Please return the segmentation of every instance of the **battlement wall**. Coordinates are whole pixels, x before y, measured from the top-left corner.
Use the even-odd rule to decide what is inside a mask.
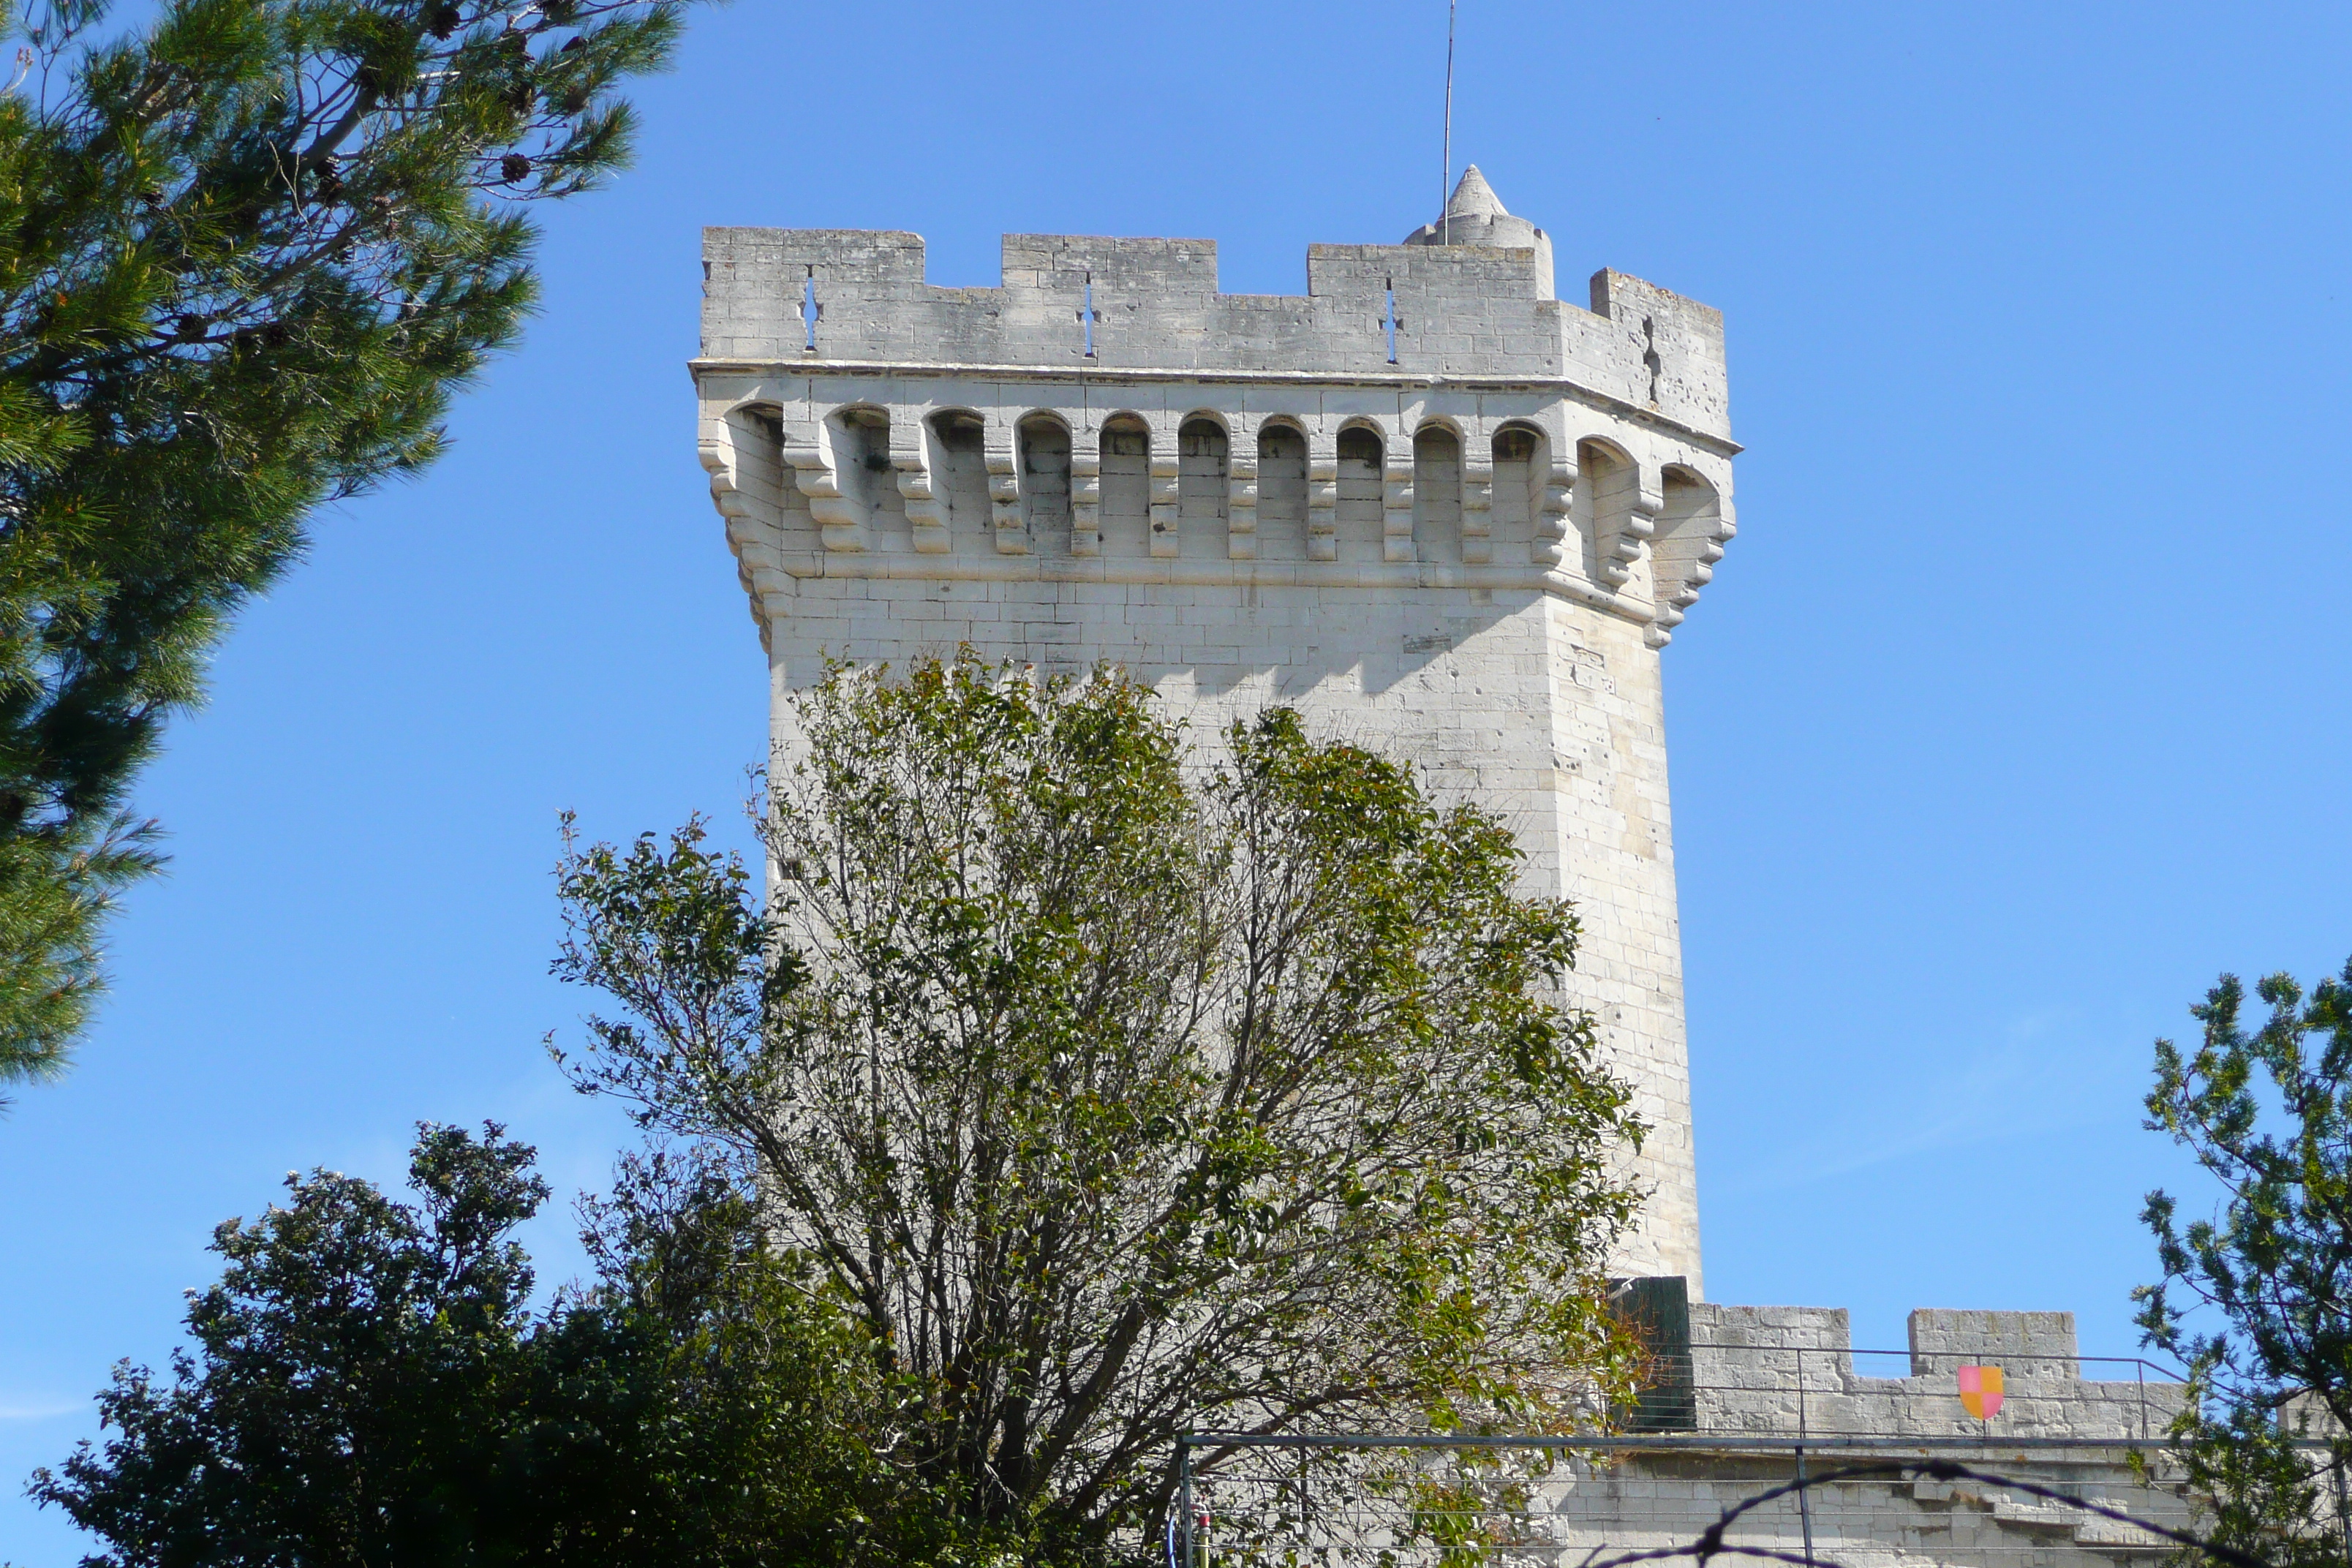
[[[1423,245],[1309,247],[1306,295],[1223,294],[1213,240],[1006,235],[999,288],[936,288],[926,281],[924,240],[909,232],[719,227],[705,230],[704,360],[762,367],[802,361],[1111,373],[1140,371],[1376,382],[1400,378],[1571,384],[1594,397],[1722,441],[1730,437],[1721,315],[1715,309],[1606,269],[1591,279],[1590,310],[1555,300],[1546,258],[1535,248]]]
[[[1689,1308],[1689,1361],[1696,1429],[1712,1433],[1791,1436],[1801,1433],[1930,1439],[1980,1436],[2113,1440],[2160,1438],[2179,1409],[2184,1385],[2134,1358],[2090,1358],[2090,1377],[2078,1352],[2074,1313],[1922,1310],[1910,1313],[1907,1352],[1856,1351],[1852,1347],[1848,1314],[1840,1309],[1751,1307],[1696,1303]],[[1958,1401],[1956,1374],[1961,1365],[2001,1367],[2006,1382],[2004,1404],[1990,1424],[1969,1418]]]

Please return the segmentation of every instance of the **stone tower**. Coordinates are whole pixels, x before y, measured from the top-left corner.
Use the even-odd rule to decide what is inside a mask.
[[[1654,1129],[1636,1170],[1651,1196],[1616,1271],[1701,1278],[1659,657],[1732,535],[1731,460],[1720,314],[1641,280],[1604,269],[1591,279],[1589,309],[1555,300],[1549,237],[1507,211],[1473,167],[1439,220],[1396,246],[1312,246],[1304,296],[1221,294],[1213,241],[1008,235],[998,289],[930,287],[920,237],[898,232],[715,228],[706,232],[699,446],[781,695],[816,679],[826,656],[895,663],[962,645],[1060,671],[1113,660],[1192,713],[1199,731],[1276,701],[1300,708],[1315,731],[1366,741],[1418,762],[1431,784],[1500,812],[1518,834],[1536,888],[1574,900],[1585,931],[1570,994],[1599,1016],[1608,1053]]]

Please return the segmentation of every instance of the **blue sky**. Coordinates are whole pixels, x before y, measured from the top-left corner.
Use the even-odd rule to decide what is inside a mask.
[[[1898,1346],[1913,1305],[2075,1310],[2087,1352],[2129,1353],[2127,1289],[2151,1271],[2137,1203],[2159,1181],[2208,1201],[2139,1118],[2151,1044],[2222,969],[2321,973],[2352,953],[2352,849],[2345,829],[2352,551],[2337,465],[2347,437],[2347,14],[2314,6],[1515,5],[1464,0],[1454,148],[1554,237],[1564,296],[1608,265],[1710,302],[1727,315],[1741,534],[1665,658],[1708,1295],[1722,1301],[1850,1306],[1859,1343]],[[1431,216],[1438,192],[1444,5],[799,6],[740,0],[698,16],[678,71],[646,90],[640,166],[549,223],[544,315],[456,412],[454,452],[428,477],[320,517],[312,559],[247,616],[218,658],[211,706],[177,727],[140,801],[172,829],[170,878],[137,892],[117,931],[114,994],[68,1079],[22,1093],[0,1140],[0,1559],[67,1563],[79,1538],[17,1496],[18,1479],[95,1427],[88,1399],[115,1358],[164,1359],[214,1223],[262,1207],[289,1169],[323,1165],[396,1182],[414,1121],[499,1119],[541,1145],[559,1186],[597,1184],[624,1134],[615,1116],[562,1087],[541,1045],[584,1005],[549,979],[557,811],[609,837],[734,808],[764,742],[763,661],[694,456],[690,385],[701,224],[896,227],[927,236],[934,283],[993,284],[1003,230],[1213,237],[1229,290],[1299,291],[1309,242],[1391,242]],[[561,1211],[534,1234],[551,1276],[579,1266]]]

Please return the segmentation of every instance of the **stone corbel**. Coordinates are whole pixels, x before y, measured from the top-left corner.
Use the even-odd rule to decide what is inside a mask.
[[[822,544],[827,551],[855,552],[871,548],[866,510],[854,492],[844,484],[843,434],[831,421],[785,421],[782,424],[782,454],[800,491],[808,498],[811,513],[820,529]]]
[[[1414,468],[1412,443],[1408,437],[1400,437],[1383,441],[1383,561],[1390,563],[1410,563],[1415,560],[1412,529],[1415,500]]]
[[[1150,437],[1149,478],[1150,554],[1154,558],[1174,558],[1180,554],[1180,444],[1172,437],[1163,440],[1156,431]]]
[[[1534,529],[1536,562],[1550,570],[1569,569],[1580,570],[1580,561],[1571,561],[1572,510],[1577,470],[1571,457],[1564,459],[1554,442],[1544,443],[1549,454],[1543,477],[1542,493]]]
[[[1462,558],[1465,564],[1488,564],[1492,562],[1493,454],[1493,436],[1483,421],[1474,421],[1462,437],[1461,507],[1460,525]]]
[[[769,520],[761,516],[773,505],[773,496],[760,493],[774,484],[776,478],[772,464],[768,473],[761,476],[751,432],[743,427],[744,416],[731,414],[706,420],[698,441],[698,458],[708,473],[714,506],[731,529],[739,521],[751,526]]]
[[[1228,555],[1233,560],[1254,560],[1257,555],[1258,459],[1254,438],[1237,432],[1228,437],[1229,491],[1228,496]],[[1249,450],[1244,454],[1244,444],[1248,443]]]
[[[1685,619],[1687,610],[1699,598],[1701,589],[1711,581],[1714,565],[1723,558],[1727,542],[1736,535],[1736,522],[1727,504],[1717,501],[1714,515],[1703,513],[1676,527],[1677,536],[1685,527],[1704,530],[1687,562],[1675,578],[1658,580],[1654,588],[1655,609],[1644,638],[1650,647],[1662,647],[1671,641],[1672,630]],[[1668,566],[1654,555],[1656,569],[1663,574]]]
[[[1075,556],[1093,557],[1100,554],[1101,537],[1100,527],[1101,490],[1098,438],[1083,442],[1074,434],[1070,466],[1071,553]]]
[[[1309,561],[1331,563],[1337,559],[1336,514],[1338,493],[1338,459],[1336,436],[1318,428],[1310,433],[1307,485],[1307,552]]]
[[[916,409],[893,408],[890,415],[889,458],[911,530],[913,550],[919,553],[936,554],[950,552],[950,542],[948,510],[944,498],[939,494],[934,476],[940,471],[939,454],[933,449],[938,437]]]
[[[739,575],[765,638],[770,619],[784,611],[772,601],[788,598],[795,589],[793,578],[783,570],[781,534],[782,465],[763,420],[747,412],[733,412],[704,422],[698,455],[709,474],[712,497],[739,563]]]
[[[995,551],[1001,555],[1025,555],[1030,552],[1023,500],[1020,493],[1017,439],[1013,426],[999,420],[991,420],[984,435],[984,458],[987,470]]]
[[[1624,521],[1612,538],[1603,540],[1600,559],[1601,575],[1607,585],[1618,589],[1627,584],[1648,541],[1654,535],[1657,519],[1664,509],[1661,476],[1655,468],[1637,463],[1634,468],[1636,492]]]

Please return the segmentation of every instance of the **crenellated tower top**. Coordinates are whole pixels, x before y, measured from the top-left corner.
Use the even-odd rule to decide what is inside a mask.
[[[702,370],[828,365],[910,369],[960,366],[1056,377],[1076,373],[1366,381],[1372,384],[1543,385],[1727,455],[1731,450],[1721,313],[1628,275],[1605,269],[1591,276],[1589,310],[1555,300],[1549,236],[1506,212],[1474,166],[1449,205],[1452,238],[1439,245],[1434,223],[1396,246],[1310,246],[1305,295],[1223,294],[1214,240],[1011,235],[1003,237],[999,288],[940,288],[927,283],[924,240],[908,232],[719,227],[706,230]]]
[[[942,288],[927,282],[923,240],[907,232],[715,227],[706,231],[703,352],[693,366],[704,400],[703,455],[725,510],[732,492],[767,481],[738,455],[773,442],[815,525],[809,538],[739,542],[751,578],[770,584],[833,568],[934,574],[933,555],[982,556],[982,574],[1078,571],[1116,581],[1192,581],[1215,557],[1218,582],[1537,587],[1643,624],[1654,645],[1669,637],[1731,535],[1729,431],[1721,316],[1710,308],[1614,270],[1593,275],[1589,310],[1553,298],[1549,237],[1506,210],[1475,166],[1465,174],[1444,218],[1393,246],[1311,246],[1302,296],[1221,293],[1213,241],[1007,235],[998,288]],[[1220,503],[1224,538],[1178,537],[1180,440],[1191,426],[1214,430],[1233,492]],[[1149,534],[1123,563],[1094,513],[1108,429],[1115,457],[1141,456],[1155,482]],[[1257,530],[1260,465],[1296,465],[1304,504],[1295,543]],[[977,445],[991,510],[960,536],[947,476],[957,445]],[[1349,462],[1371,462],[1384,489],[1371,538],[1350,530],[1341,468]],[[1454,472],[1435,518],[1413,487],[1418,446],[1452,443]],[[910,521],[902,532],[877,528],[872,491],[884,472]],[[1024,489],[1022,450],[1067,452]]]

